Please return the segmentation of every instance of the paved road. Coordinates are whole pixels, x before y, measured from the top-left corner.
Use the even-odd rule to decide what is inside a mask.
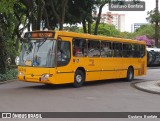
[[[156,94],[152,94],[138,90],[134,88],[130,85],[130,82],[126,82],[122,80],[114,80],[112,81],[104,81],[93,83],[88,83],[81,88],[74,88],[70,85],[62,85],[48,86],[41,84],[30,83],[15,81],[8,83],[0,85],[0,112],[22,111],[43,112],[56,112],[61,111],[65,112],[72,111],[98,111],[103,112],[101,111],[108,112],[147,112],[160,111],[160,106],[159,99],[160,101],[160,96]],[[160,69],[148,69],[147,76],[138,77],[133,81],[143,81],[160,80]]]

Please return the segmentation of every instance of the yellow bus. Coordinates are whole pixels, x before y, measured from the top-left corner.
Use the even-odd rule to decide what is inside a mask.
[[[32,82],[48,84],[56,84],[73,83],[75,87],[79,87],[83,85],[86,81],[102,80],[113,79],[124,78],[129,81],[133,80],[134,76],[140,76],[146,74],[147,61],[146,46],[144,42],[119,38],[99,36],[87,34],[83,34],[71,32],[61,31],[34,31],[25,33],[19,58],[18,75],[18,80],[29,82]]]

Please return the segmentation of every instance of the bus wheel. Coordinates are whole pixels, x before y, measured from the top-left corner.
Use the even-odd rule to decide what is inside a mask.
[[[129,67],[127,72],[127,76],[126,80],[130,82],[131,81],[134,79],[134,72],[133,68]]]
[[[85,80],[85,76],[83,71],[79,70],[78,69],[75,73],[74,80],[74,87],[77,87],[75,88],[80,87],[83,85],[83,84]]]

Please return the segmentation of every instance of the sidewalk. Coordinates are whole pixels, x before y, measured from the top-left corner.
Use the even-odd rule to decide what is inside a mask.
[[[137,87],[137,89],[151,93],[160,94],[160,81],[147,81],[145,82],[138,82],[133,84],[136,89]]]
[[[16,80],[17,79],[12,79],[12,80],[0,81],[0,85],[6,83],[12,82]]]

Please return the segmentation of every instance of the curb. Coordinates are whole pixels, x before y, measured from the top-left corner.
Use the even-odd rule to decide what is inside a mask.
[[[160,95],[160,91],[158,91],[153,90],[150,88],[141,88],[143,87],[136,85],[139,83],[145,83],[149,82],[147,83],[154,82],[155,82],[155,87],[159,87],[159,90],[160,90],[160,81],[145,81],[141,82],[137,82],[131,83],[131,87],[132,86],[137,89],[142,91],[154,94],[156,94]],[[151,85],[152,87],[154,86],[152,85]]]
[[[0,85],[3,84],[12,82],[16,80],[17,79],[14,79],[12,80],[0,81]]]

